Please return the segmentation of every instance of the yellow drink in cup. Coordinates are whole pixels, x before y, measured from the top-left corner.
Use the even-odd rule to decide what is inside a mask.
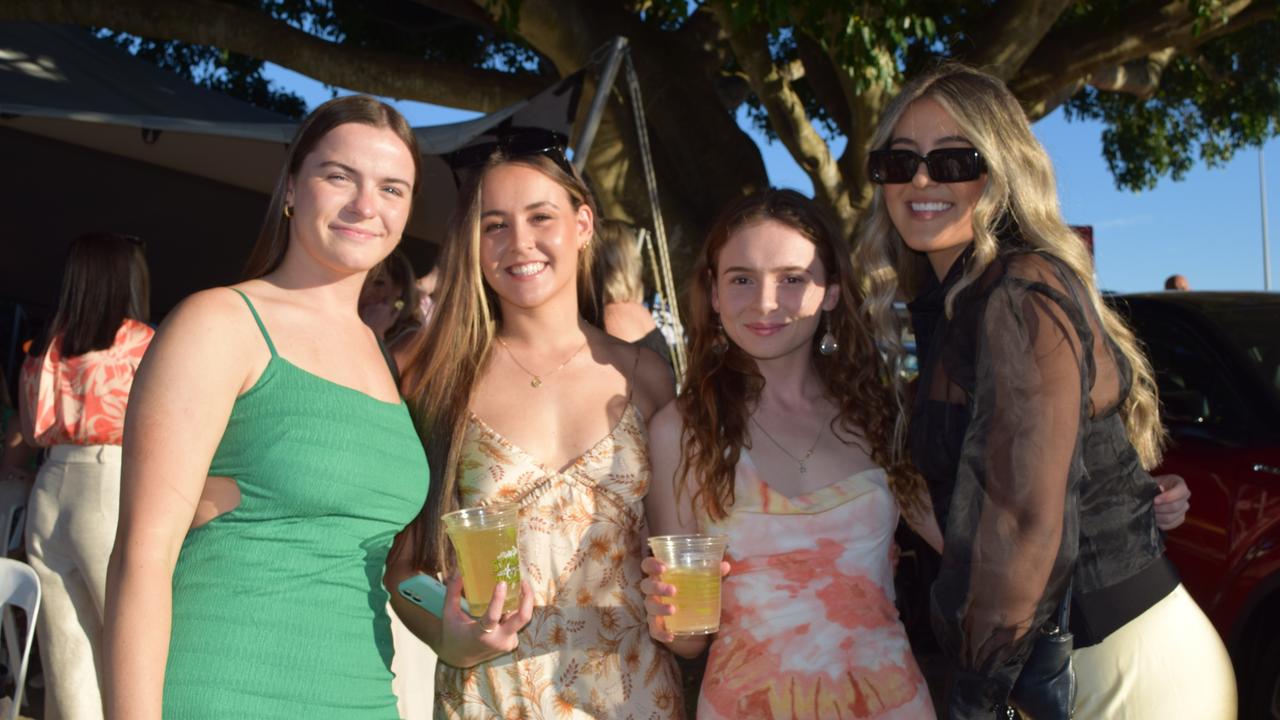
[[[668,567],[661,577],[662,582],[675,586],[675,596],[662,598],[664,603],[674,606],[674,614],[664,617],[664,624],[668,631],[679,637],[712,634],[719,630],[721,587],[720,565],[726,544],[726,538],[722,536],[686,535],[682,536],[659,536],[650,538],[649,543],[657,559]]]
[[[473,616],[483,615],[487,609],[497,582],[505,581],[507,585],[507,596],[503,606],[504,612],[514,611],[519,607],[521,578],[518,545],[518,505],[491,505],[455,511],[442,516],[446,531],[453,545],[462,575],[463,591]]]

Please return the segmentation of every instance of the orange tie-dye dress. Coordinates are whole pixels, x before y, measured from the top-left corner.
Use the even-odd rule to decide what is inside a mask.
[[[728,518],[715,522],[701,518],[703,532],[727,535],[732,573],[724,579],[721,627],[711,647],[698,705],[698,720],[727,719],[749,720],[887,718],[912,720],[936,717],[926,683],[916,663],[894,605],[891,548],[899,513],[882,469],[872,468],[802,496],[788,498],[775,491],[759,474],[745,450],[736,470],[735,501]]]
[[[640,592],[642,544],[647,534],[642,502],[651,479],[645,429],[638,410],[630,402],[612,431],[562,471],[547,468],[472,414],[461,449],[458,480],[463,508],[502,501],[520,504],[519,539],[522,577],[531,584],[535,596],[532,620],[519,634],[519,647],[512,653],[464,670],[438,662],[436,678],[436,717],[449,719],[606,720],[665,720],[684,717],[679,673],[669,651],[649,637],[643,596]]]

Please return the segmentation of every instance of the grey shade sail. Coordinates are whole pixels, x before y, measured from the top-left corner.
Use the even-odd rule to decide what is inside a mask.
[[[12,220],[0,233],[7,261],[0,263],[0,298],[44,306],[55,300],[64,249],[74,235],[104,229],[135,234],[147,240],[153,278],[153,309],[160,315],[183,296],[204,287],[234,282],[256,236],[297,122],[195,84],[137,58],[80,27],[27,23],[0,23],[0,156],[16,164],[0,181],[0,194]],[[467,122],[415,128],[423,156],[423,178],[403,247],[422,273],[435,253],[430,245],[440,243],[456,196],[452,173],[441,157],[504,125],[544,127],[571,136],[581,85],[579,73],[527,100]]]

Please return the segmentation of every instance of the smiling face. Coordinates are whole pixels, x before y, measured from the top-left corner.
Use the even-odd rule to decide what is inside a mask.
[[[480,259],[484,278],[503,301],[524,308],[538,307],[553,298],[576,298],[576,282],[580,250],[591,240],[594,219],[590,207],[585,204],[575,207],[567,190],[543,172],[524,164],[506,163],[487,170],[481,184]]]
[[[349,123],[338,126],[326,134],[305,158],[296,174],[289,179],[286,201],[293,209],[290,231],[289,255],[301,251],[331,272],[345,274],[367,271],[388,255],[398,244],[409,216],[415,166],[411,152],[392,130],[358,123]]]
[[[716,258],[716,274],[712,288],[712,303],[729,338],[749,355],[759,360],[773,359],[796,353],[810,353],[822,310],[833,310],[839,298],[839,286],[829,283],[817,246],[807,237],[792,227],[772,219],[765,219],[742,227],[731,234]]]
[[[986,174],[973,181],[954,183],[938,183],[930,178],[925,163],[921,162],[909,183],[883,185],[883,195],[892,222],[908,247],[926,254],[939,277],[943,276],[973,237],[973,211],[986,185]],[[926,97],[911,103],[894,127],[889,145],[891,149],[909,150],[923,156],[938,148],[968,148],[973,147],[949,113],[933,100]]]

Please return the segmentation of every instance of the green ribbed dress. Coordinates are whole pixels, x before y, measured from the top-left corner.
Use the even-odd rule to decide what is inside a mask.
[[[172,633],[164,689],[164,717],[179,720],[214,718],[392,720],[398,717],[391,685],[392,642],[381,578],[392,539],[422,508],[428,488],[428,464],[404,402],[391,404],[306,372],[280,357],[252,303],[242,294],[261,330],[272,357],[257,383],[237,399],[208,474],[235,478],[241,494],[241,505],[187,534],[173,577]]]

